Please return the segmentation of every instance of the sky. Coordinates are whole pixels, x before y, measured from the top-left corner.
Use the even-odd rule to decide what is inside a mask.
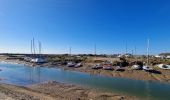
[[[38,41],[41,41],[42,45],[42,49],[43,53],[60,54],[69,52],[69,47],[73,48],[72,49],[72,53],[76,54],[83,53],[83,54],[94,53],[94,45],[96,44],[98,54],[126,53],[126,43],[127,45],[127,51],[130,53],[136,49],[136,54],[146,54],[147,44],[147,39],[150,39],[150,48],[149,50],[150,54],[158,54],[162,52],[170,52],[170,0],[0,0],[0,53],[30,53],[31,39],[34,37],[36,45],[36,49],[38,49]]]

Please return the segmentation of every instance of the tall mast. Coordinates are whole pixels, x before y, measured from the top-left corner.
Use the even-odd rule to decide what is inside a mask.
[[[136,46],[135,47],[134,55],[137,55]]]
[[[70,61],[72,61],[71,55],[72,55],[71,51],[72,53],[72,48],[70,46],[69,48],[69,54],[70,58],[69,56]]]
[[[39,57],[41,57],[41,42],[39,40]]]
[[[95,43],[94,49],[95,61],[96,59],[96,45]]]
[[[42,54],[42,45],[40,41],[40,54]]]
[[[149,52],[150,40],[148,38],[147,45],[147,67],[149,64]]]
[[[33,54],[32,45],[32,39],[31,42],[31,54]]]
[[[132,50],[132,56],[134,56],[134,50]]]
[[[35,48],[34,37],[33,39],[33,51],[35,55]]]
[[[41,54],[41,42],[39,40],[39,54]]]
[[[71,57],[71,52],[72,48],[71,47],[69,49],[70,55]]]
[[[126,55],[127,53],[127,40],[126,42]]]

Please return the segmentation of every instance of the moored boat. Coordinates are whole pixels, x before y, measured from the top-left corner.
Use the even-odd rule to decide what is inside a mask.
[[[157,65],[157,66],[162,69],[167,69],[165,70],[170,69],[170,65],[162,64],[161,64]]]
[[[48,61],[44,58],[34,58],[30,60],[32,61],[30,62],[37,63],[44,63]]]
[[[78,68],[83,66],[82,63],[77,63],[75,66],[75,68]]]
[[[119,66],[116,66],[115,71],[125,71],[125,69]]]
[[[75,67],[76,64],[73,62],[68,62],[67,65],[67,67]]]
[[[114,70],[114,68],[110,65],[103,65],[103,70]]]
[[[141,70],[142,68],[142,66],[138,65],[133,65],[132,68],[134,70]]]
[[[103,68],[100,64],[96,64],[96,65],[91,68],[93,69],[102,69]]]
[[[142,66],[143,70],[148,71],[154,70],[153,69],[147,66],[143,66],[143,68]]]

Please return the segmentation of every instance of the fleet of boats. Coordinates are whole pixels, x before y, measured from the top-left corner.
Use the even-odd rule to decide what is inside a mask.
[[[46,58],[41,56],[41,42],[39,42],[39,54],[36,54],[35,52],[35,48],[34,37],[31,41],[31,52],[32,56],[31,57],[27,57],[26,56],[25,61],[28,61],[34,63],[43,63],[47,62],[47,59]],[[108,61],[106,61],[100,64],[94,64],[96,65],[92,66],[92,69],[99,69],[108,70],[123,71],[126,69],[120,65],[121,66],[113,66],[113,62],[110,60]],[[134,70],[139,70],[150,71],[154,69],[150,67],[149,66],[149,40],[148,38],[147,51],[147,61],[146,65],[141,66],[141,65],[136,64],[132,65],[131,69]],[[78,68],[83,66],[81,62],[77,63],[70,61],[68,62],[66,62],[66,66],[69,67]],[[170,65],[162,64],[160,64],[156,66],[159,68],[164,69],[170,69]],[[95,47],[95,56],[96,54],[96,45]],[[70,50],[70,57],[71,55],[71,48]]]
[[[36,54],[35,46],[34,39],[34,37],[31,41],[31,52],[32,56],[29,58],[27,58],[27,60],[33,63],[43,63],[47,62],[47,59],[44,57],[42,57],[41,52],[42,47],[41,42],[37,42],[39,43],[39,54]]]

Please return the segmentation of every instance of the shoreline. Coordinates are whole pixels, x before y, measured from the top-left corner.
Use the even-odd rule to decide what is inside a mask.
[[[92,64],[84,64],[83,67],[76,68],[72,68],[65,66],[53,65],[49,63],[39,64],[35,64],[28,62],[17,60],[5,60],[0,59],[1,62],[15,64],[21,64],[29,66],[35,65],[35,67],[37,66],[41,67],[54,68],[60,68],[66,70],[80,72],[96,75],[107,76],[111,77],[124,78],[136,80],[149,81],[154,81],[164,83],[170,83],[170,70],[164,70],[158,69],[163,73],[161,74],[149,73],[142,70],[132,70],[128,68],[126,68],[124,72],[115,71],[103,70],[101,69],[97,70],[91,69]]]
[[[75,85],[71,85],[63,83],[56,82],[54,81],[50,81],[50,82],[38,84],[33,85],[28,87],[24,87],[7,84],[4,84],[0,83],[0,99],[7,100],[24,100],[22,99],[31,100],[140,100],[140,99],[134,96],[129,96],[115,93],[98,91],[93,89],[86,88]]]

